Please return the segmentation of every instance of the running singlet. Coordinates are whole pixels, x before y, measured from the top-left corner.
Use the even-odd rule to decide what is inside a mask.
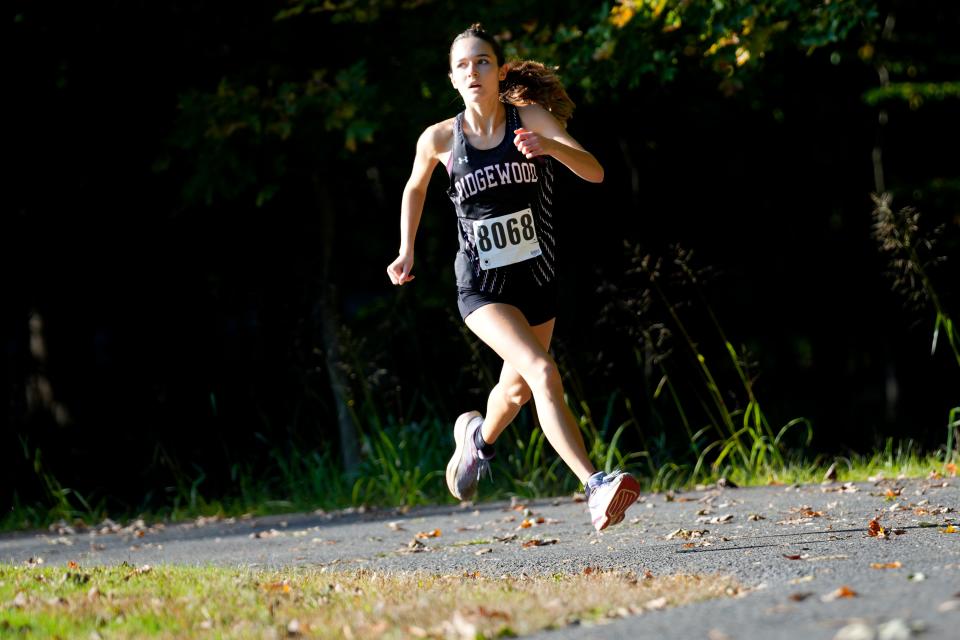
[[[511,287],[511,283],[532,282],[541,287],[555,280],[555,258],[556,244],[553,226],[553,161],[548,155],[527,160],[513,144],[514,131],[522,126],[517,108],[506,103],[506,122],[503,140],[496,147],[486,150],[476,149],[467,142],[462,130],[463,111],[455,119],[453,149],[447,165],[450,183],[447,193],[455,205],[458,222],[459,250],[454,264],[458,288],[498,294]]]

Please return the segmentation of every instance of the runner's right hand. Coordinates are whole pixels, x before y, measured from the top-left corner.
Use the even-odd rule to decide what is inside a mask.
[[[413,255],[406,255],[400,254],[387,268],[387,274],[391,282],[395,285],[402,285],[416,278],[411,274],[414,262]]]

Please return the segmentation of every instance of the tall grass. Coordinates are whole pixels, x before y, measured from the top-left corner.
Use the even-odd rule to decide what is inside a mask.
[[[942,331],[956,363],[960,367],[960,334],[935,287],[931,271],[947,260],[935,250],[938,239],[944,229],[943,225],[927,230],[920,226],[921,213],[912,207],[904,207],[897,211],[892,208],[892,195],[888,193],[872,196],[875,206],[873,212],[873,234],[881,252],[888,257],[888,275],[892,280],[893,291],[902,296],[909,308],[916,312],[932,311],[933,321],[931,355],[937,351]]]

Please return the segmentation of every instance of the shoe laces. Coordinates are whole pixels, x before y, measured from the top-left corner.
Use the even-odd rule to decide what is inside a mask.
[[[585,486],[585,494],[588,501],[592,492],[592,491],[600,488],[614,479],[623,473],[622,469],[617,468],[608,473],[605,472],[598,483],[597,483],[592,490],[589,482]]]
[[[477,474],[477,478],[478,482],[481,480],[484,473],[486,474],[488,479],[492,481],[492,471],[488,459],[481,458],[478,456]]]

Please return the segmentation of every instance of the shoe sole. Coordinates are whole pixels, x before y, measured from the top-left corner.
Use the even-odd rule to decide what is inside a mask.
[[[605,513],[599,522],[593,522],[596,530],[601,531],[620,522],[624,519],[626,510],[635,503],[639,495],[640,489],[638,481],[630,475],[624,474],[617,477],[614,481],[616,485],[613,496],[609,502]]]
[[[479,411],[471,411],[461,414],[457,419],[454,426],[455,451],[448,464],[446,470],[446,481],[449,490],[454,497],[460,500],[468,499],[459,494],[456,485],[456,473],[463,455],[467,429],[472,419],[481,417]]]

